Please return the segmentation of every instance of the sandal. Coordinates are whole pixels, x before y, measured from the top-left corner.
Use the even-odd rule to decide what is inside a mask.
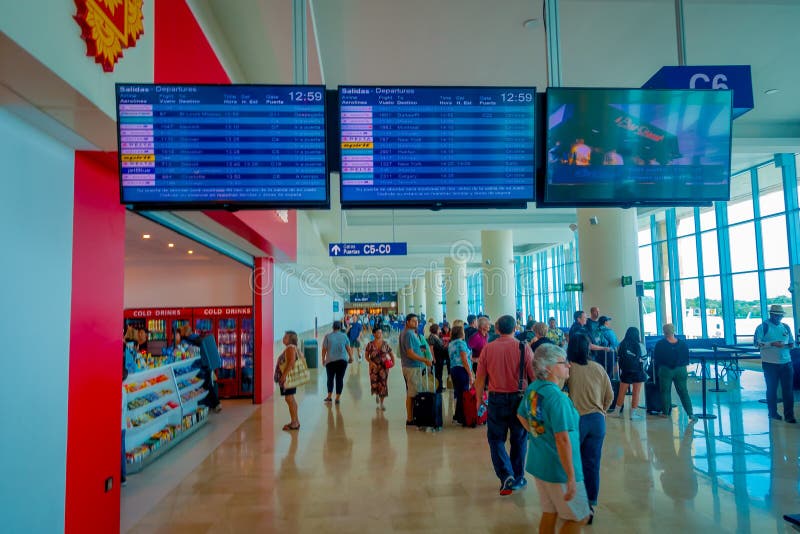
[[[300,426],[299,422],[296,426],[294,426],[290,423],[283,426],[282,430],[287,431],[295,430],[299,430]]]

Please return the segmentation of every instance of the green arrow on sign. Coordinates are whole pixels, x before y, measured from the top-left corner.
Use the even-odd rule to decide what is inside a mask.
[[[564,285],[564,290],[567,292],[583,292],[583,283],[568,283]]]
[[[656,286],[655,282],[643,282],[643,286],[644,290],[655,290]]]

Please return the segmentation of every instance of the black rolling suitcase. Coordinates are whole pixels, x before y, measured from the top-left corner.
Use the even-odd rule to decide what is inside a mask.
[[[441,392],[434,392],[435,387],[430,387],[431,392],[419,392],[413,399],[412,417],[415,425],[422,428],[431,428],[435,430],[441,429],[443,425],[442,404],[442,396]],[[430,382],[432,373],[430,369],[426,369],[427,382]]]
[[[612,350],[604,353],[604,362],[603,364],[609,376],[611,382],[612,390],[614,393],[614,399],[610,408],[616,409],[620,395],[624,396],[628,392],[620,392],[619,368],[616,364],[616,350]]]
[[[658,414],[664,411],[657,378],[657,371],[654,363],[651,363],[648,374],[648,378],[644,384],[646,409],[647,413],[652,414]]]
[[[800,348],[793,348],[790,352],[791,360],[793,368],[793,390],[800,390]]]

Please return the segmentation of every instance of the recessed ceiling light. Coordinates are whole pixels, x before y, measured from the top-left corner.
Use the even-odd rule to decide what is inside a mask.
[[[538,19],[536,18],[532,18],[525,20],[523,23],[523,27],[527,28],[531,28],[537,25],[538,23]]]
[[[188,250],[188,254],[193,254],[193,250]]]
[[[143,234],[142,237],[144,239],[150,239],[151,237],[151,235],[149,234]]]
[[[769,89],[763,92],[767,95],[772,95],[777,93],[781,90],[774,88],[773,89]]]
[[[169,243],[168,246],[170,248],[174,248],[175,244],[174,246],[174,243]]]

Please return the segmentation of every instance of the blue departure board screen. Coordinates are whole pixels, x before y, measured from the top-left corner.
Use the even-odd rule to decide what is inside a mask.
[[[320,86],[116,84],[119,156],[122,203],[139,207],[194,208],[211,207],[240,208],[271,208],[275,207],[322,208],[329,206],[329,183],[326,159],[325,88]]]
[[[519,207],[534,199],[534,130],[535,88],[503,87],[402,87],[340,86],[341,203],[346,207],[467,207],[474,206]]]

